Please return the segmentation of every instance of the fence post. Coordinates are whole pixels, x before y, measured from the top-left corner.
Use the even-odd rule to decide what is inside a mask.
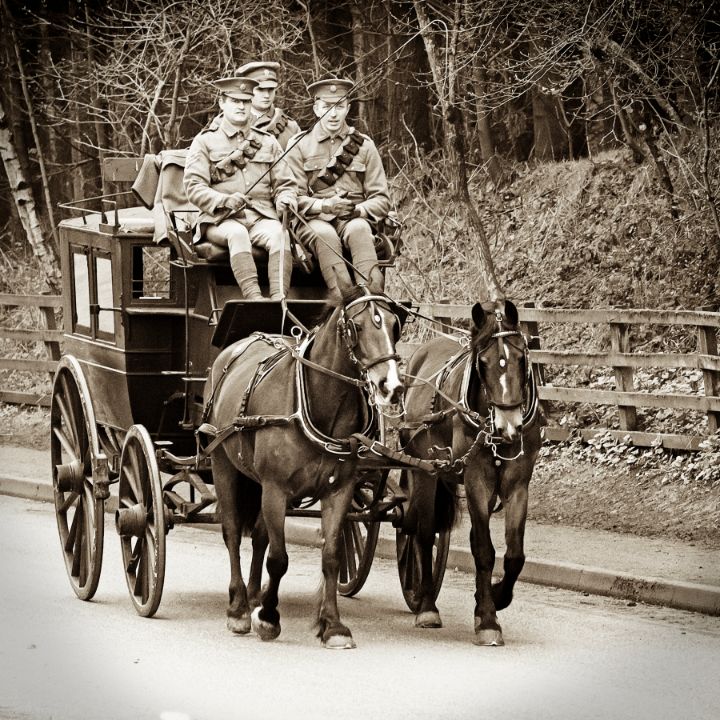
[[[630,326],[626,324],[610,322],[611,334],[611,346],[613,351],[619,353],[630,353]],[[632,367],[614,366],[614,371],[618,392],[630,392],[634,390],[634,375]],[[637,426],[636,408],[632,406],[622,406],[618,404],[620,430],[635,430]]]
[[[718,346],[715,327],[698,326],[698,352],[702,354],[713,355],[718,355]],[[720,374],[713,370],[703,370],[704,390],[706,396],[716,396],[720,395]],[[720,426],[720,413],[713,411],[708,411],[707,416],[709,433],[715,433]]]
[[[437,312],[437,307],[433,307],[433,318],[441,323],[440,328],[441,332],[450,333],[452,330],[452,321],[450,317],[442,315]],[[450,301],[447,299],[441,299],[436,302],[435,305],[449,304]]]
[[[520,323],[521,328],[528,338],[527,342],[529,350],[538,350],[541,348],[540,341],[539,328],[536,321],[527,321],[521,320]],[[544,365],[537,363],[533,363],[532,368],[535,379],[537,385],[544,385],[545,381],[544,370]],[[535,303],[531,301],[523,303],[523,308],[535,308]]]
[[[43,328],[47,330],[56,330],[57,326],[54,307],[42,306],[40,308]],[[45,350],[49,359],[56,361],[61,360],[61,351],[59,342],[55,340],[44,340]],[[51,382],[54,378],[54,373],[50,372]]]

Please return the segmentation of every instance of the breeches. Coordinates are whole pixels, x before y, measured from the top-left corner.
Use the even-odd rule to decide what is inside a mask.
[[[252,222],[243,222],[237,219],[228,219],[217,225],[208,225],[205,230],[205,237],[212,243],[223,247],[227,247],[231,256],[243,252],[251,252],[251,246],[265,248],[270,255],[279,252],[283,249],[289,250],[289,244],[280,221],[268,218],[261,218]]]
[[[371,228],[366,219],[358,218],[328,222],[315,218],[307,221],[309,228],[302,224],[298,225],[297,232],[298,237],[312,248],[321,266],[326,265],[341,266],[336,268],[336,272],[343,272],[349,278],[342,255],[343,248],[349,248],[353,264],[361,274],[367,278],[372,267],[378,263]]]

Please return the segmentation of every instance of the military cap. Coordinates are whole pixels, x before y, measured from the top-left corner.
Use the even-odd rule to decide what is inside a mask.
[[[256,80],[244,77],[229,77],[214,81],[214,85],[222,94],[236,99],[245,100],[250,100],[253,96],[253,90],[258,84]]]
[[[237,69],[236,75],[252,79],[257,81],[260,88],[275,88],[278,84],[278,78],[280,63],[272,61],[257,61],[253,62],[249,62]]]
[[[319,99],[338,102],[347,96],[354,86],[354,82],[347,79],[333,78],[329,78],[315,82],[308,86],[308,91],[316,100]]]

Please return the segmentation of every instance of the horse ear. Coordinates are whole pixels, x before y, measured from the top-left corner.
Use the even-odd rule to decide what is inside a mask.
[[[374,265],[370,272],[368,283],[369,290],[373,293],[382,293],[384,290],[385,280],[385,276],[377,265]]]
[[[480,303],[475,303],[472,308],[471,315],[473,321],[477,329],[480,330],[482,329],[485,323],[486,319],[486,312]]]
[[[514,326],[518,324],[519,320],[519,314],[516,306],[510,300],[506,300],[504,312],[505,316],[510,324]]]

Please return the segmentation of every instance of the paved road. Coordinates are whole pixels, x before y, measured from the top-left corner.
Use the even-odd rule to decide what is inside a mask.
[[[333,652],[321,649],[310,630],[310,613],[319,576],[318,549],[291,546],[290,569],[282,588],[283,635],[273,643],[228,634],[224,626],[227,575],[226,556],[218,533],[177,527],[170,535],[165,593],[157,619],[137,618],[126,594],[115,530],[107,530],[103,575],[95,602],[83,603],[72,595],[60,556],[52,505],[0,496],[1,560],[0,718],[158,720],[246,718],[480,718],[605,718],[717,720],[717,678],[720,673],[720,624],[716,618],[670,609],[630,606],[626,602],[522,584],[513,605],[501,614],[507,645],[503,648],[477,648],[471,644],[473,595],[472,579],[464,573],[448,573],[440,598],[446,627],[435,631],[416,631],[400,595],[395,564],[378,558],[366,586],[357,599],[341,601],[341,609],[359,644],[355,651]]]

